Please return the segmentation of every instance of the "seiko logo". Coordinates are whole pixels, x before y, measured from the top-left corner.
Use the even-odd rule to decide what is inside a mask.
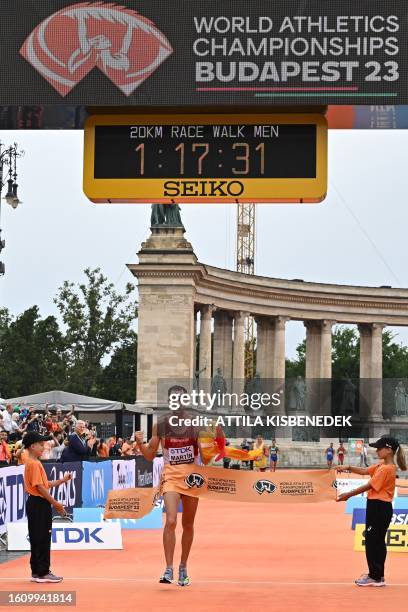
[[[231,181],[225,180],[181,180],[179,181],[166,181],[164,184],[164,196],[171,197],[183,196],[184,197],[228,197],[237,198],[243,194],[244,186],[242,182],[235,180]]]
[[[261,495],[265,492],[269,493],[267,494],[272,494],[276,490],[276,486],[272,481],[265,479],[261,479],[263,480],[258,480],[253,486],[254,490],[260,495]]]
[[[100,70],[127,96],[131,95],[137,87],[147,79],[167,58],[174,51],[164,35],[156,28],[152,22],[130,9],[110,3],[98,2],[93,4],[85,2],[69,6],[53,14],[40,23],[28,37],[19,52],[62,96],[66,96],[86,75],[96,67]]]
[[[189,488],[194,488],[192,487],[200,488],[204,485],[205,481],[205,479],[200,474],[196,473],[191,473],[185,478],[185,482]]]

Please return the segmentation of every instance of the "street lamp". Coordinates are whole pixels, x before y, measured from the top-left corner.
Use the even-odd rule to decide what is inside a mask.
[[[3,145],[0,141],[0,253],[5,247],[5,242],[1,237],[1,196],[3,188],[7,183],[7,192],[4,200],[15,209],[22,203],[18,197],[17,168],[17,158],[24,156],[24,151],[19,151],[16,143],[3,150]],[[0,262],[0,275],[5,274],[5,268],[4,263]]]

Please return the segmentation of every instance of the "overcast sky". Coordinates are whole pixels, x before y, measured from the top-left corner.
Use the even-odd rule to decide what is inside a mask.
[[[322,204],[303,206],[261,204],[257,206],[257,244],[256,273],[279,278],[299,278],[310,281],[377,286],[408,287],[407,245],[408,237],[408,131],[331,131],[329,139],[329,195]],[[6,275],[0,278],[0,304],[16,315],[37,303],[43,316],[57,313],[53,298],[64,280],[81,281],[83,268],[99,266],[119,290],[132,278],[124,264],[137,261],[136,252],[149,233],[150,205],[98,205],[90,203],[82,192],[83,135],[81,131],[1,132],[1,142],[8,144],[16,141],[27,153],[20,163],[19,194],[24,203],[15,211],[3,202],[1,224],[7,245],[0,257],[6,264]],[[182,205],[182,219],[199,260],[212,265],[235,269],[235,239],[236,205]],[[305,331],[302,323],[290,322],[287,335],[287,356],[294,356],[296,346],[304,337]],[[399,341],[408,344],[408,331],[401,327],[397,331]]]

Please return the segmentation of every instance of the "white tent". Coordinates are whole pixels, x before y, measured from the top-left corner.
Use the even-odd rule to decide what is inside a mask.
[[[33,406],[38,410],[44,410],[46,403],[50,409],[54,409],[59,408],[63,410],[71,410],[73,404],[79,412],[114,412],[121,411],[125,409],[132,409],[134,412],[134,406],[120,402],[74,394],[63,391],[54,390],[46,392],[7,399],[6,402],[14,405]],[[151,414],[152,410],[148,412],[140,409],[137,411],[146,414]]]

